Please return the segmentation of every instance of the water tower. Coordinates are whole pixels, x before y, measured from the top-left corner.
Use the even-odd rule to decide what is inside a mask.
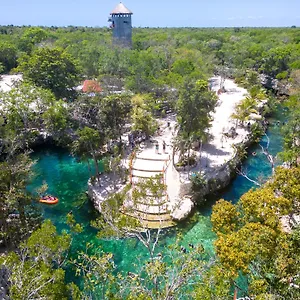
[[[132,25],[131,16],[133,13],[127,8],[125,6],[121,1],[110,14],[111,16],[108,21],[111,22],[110,28],[111,26],[113,33],[113,43],[119,45],[131,48],[132,44]]]

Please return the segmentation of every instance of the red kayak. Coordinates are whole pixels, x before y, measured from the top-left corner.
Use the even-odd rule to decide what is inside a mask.
[[[45,196],[40,199],[39,202],[49,204],[57,204],[58,202],[58,198],[56,197],[51,196],[47,195],[49,196]]]

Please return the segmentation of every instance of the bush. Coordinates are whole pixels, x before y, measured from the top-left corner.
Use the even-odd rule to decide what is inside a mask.
[[[264,134],[264,130],[261,124],[255,123],[253,123],[250,128],[251,132],[251,134],[255,142],[258,142],[263,134]]]
[[[280,80],[285,79],[288,77],[288,72],[286,71],[282,71],[284,72],[279,73],[276,75],[276,79]]]
[[[95,176],[91,176],[90,180],[91,178],[91,184],[94,185],[96,181],[96,177]]]
[[[191,166],[196,164],[196,157],[197,156],[193,155],[189,157],[189,160],[187,156],[183,156],[180,160],[176,165],[179,167]]]
[[[206,186],[207,182],[203,175],[199,172],[200,173],[193,173],[191,177],[192,186],[192,190],[195,192],[198,192]]]

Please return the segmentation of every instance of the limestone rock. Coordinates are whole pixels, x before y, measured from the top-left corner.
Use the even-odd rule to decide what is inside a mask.
[[[172,219],[176,220],[177,221],[181,221],[187,218],[191,212],[194,206],[194,204],[190,197],[184,197],[173,209],[173,210],[170,215],[171,215]]]
[[[268,89],[272,89],[280,95],[290,95],[289,90],[291,86],[291,85],[283,80],[283,81],[276,79],[264,74],[260,74],[260,79],[261,83],[264,87]]]

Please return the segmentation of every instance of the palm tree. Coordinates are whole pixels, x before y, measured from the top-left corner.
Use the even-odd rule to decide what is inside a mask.
[[[230,116],[234,119],[235,119],[243,125],[245,121],[249,120],[249,118],[250,114],[254,113],[257,114],[258,112],[256,108],[257,107],[257,103],[256,99],[255,99],[250,96],[245,97],[240,103],[236,105],[235,112]]]

